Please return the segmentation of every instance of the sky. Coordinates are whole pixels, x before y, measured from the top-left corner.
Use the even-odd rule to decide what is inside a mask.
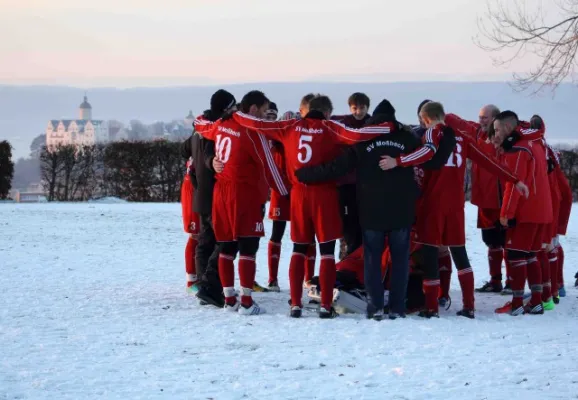
[[[527,61],[516,62],[506,68],[493,66],[491,55],[476,46],[473,39],[478,32],[477,19],[484,16],[487,3],[483,0],[350,0],[103,0],[93,1],[71,0],[0,0],[0,84],[26,85],[33,84],[66,85],[84,87],[115,86],[119,87],[313,80],[342,81],[441,80],[506,80],[514,72],[525,72],[530,67]]]

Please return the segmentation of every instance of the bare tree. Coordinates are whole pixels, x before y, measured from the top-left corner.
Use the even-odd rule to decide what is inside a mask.
[[[485,50],[495,53],[493,60],[496,65],[503,66],[528,54],[532,54],[538,57],[538,65],[528,73],[522,74],[514,74],[513,88],[521,91],[529,89],[534,93],[541,92],[544,88],[549,87],[554,91],[564,80],[569,79],[576,83],[574,72],[577,65],[576,57],[578,52],[578,0],[556,0],[557,15],[554,21],[545,14],[541,6],[530,11],[527,0],[488,0],[486,15],[478,21],[480,33],[476,39],[478,46]]]
[[[54,201],[56,197],[56,190],[63,164],[63,160],[61,155],[60,146],[56,148],[50,149],[44,146],[40,155],[40,168],[42,183],[44,190],[47,195],[48,201]]]

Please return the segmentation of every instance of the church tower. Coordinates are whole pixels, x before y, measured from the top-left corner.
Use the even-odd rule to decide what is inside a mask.
[[[85,94],[84,99],[79,108],[79,119],[82,120],[87,121],[92,120],[92,108],[90,104],[87,100],[87,96]]]

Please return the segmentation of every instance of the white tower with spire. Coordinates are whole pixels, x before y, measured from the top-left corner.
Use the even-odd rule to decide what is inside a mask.
[[[88,103],[86,94],[85,93],[84,100],[79,107],[79,119],[84,121],[88,121],[92,120],[92,108],[90,104],[91,103]]]

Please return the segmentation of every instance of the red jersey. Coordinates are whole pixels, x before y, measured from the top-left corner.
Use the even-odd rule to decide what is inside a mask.
[[[241,126],[258,131],[272,140],[283,143],[288,178],[293,186],[304,186],[293,173],[300,168],[322,164],[331,161],[341,154],[343,144],[349,144],[372,139],[380,135],[390,133],[396,126],[392,123],[385,123],[375,126],[358,129],[348,128],[339,122],[326,120],[322,118],[311,117],[281,121],[268,121],[257,119],[249,115],[238,112],[232,116]]]
[[[558,153],[548,145],[547,147],[548,157],[553,163],[553,169],[549,174],[549,180],[551,185],[555,185],[556,187],[558,198],[558,205],[554,203],[555,200],[553,196],[553,206],[558,206],[558,220],[553,222],[557,224],[557,234],[561,235],[565,235],[566,233],[572,206],[573,198],[572,190],[566,177],[560,166]]]
[[[542,141],[519,139],[512,148],[504,153],[504,161],[528,187],[530,193],[528,198],[523,198],[510,182],[506,184],[500,217],[510,219],[516,219],[517,223],[524,223],[547,224],[552,222],[553,218],[552,202],[547,172],[546,151]]]
[[[470,159],[496,176],[506,181],[517,182],[518,178],[505,168],[494,158],[486,154],[467,136],[455,131],[456,145],[446,164],[438,170],[424,170],[424,175],[422,179],[422,191],[421,204],[442,211],[449,211],[464,207],[465,201],[464,185],[466,170],[466,159]],[[442,138],[444,125],[439,124],[428,129],[422,139],[424,145],[411,153],[397,159],[399,166],[415,166],[429,161],[435,154]]]
[[[219,120],[214,123],[206,120],[197,119],[194,123],[195,130],[205,138],[215,141],[215,155],[224,165],[223,171],[215,175],[218,181],[226,181],[247,186],[251,190],[257,190],[264,203],[268,196],[267,184],[284,196],[288,194],[287,186],[275,163],[268,140],[262,135],[241,126],[232,119],[225,121]]]

